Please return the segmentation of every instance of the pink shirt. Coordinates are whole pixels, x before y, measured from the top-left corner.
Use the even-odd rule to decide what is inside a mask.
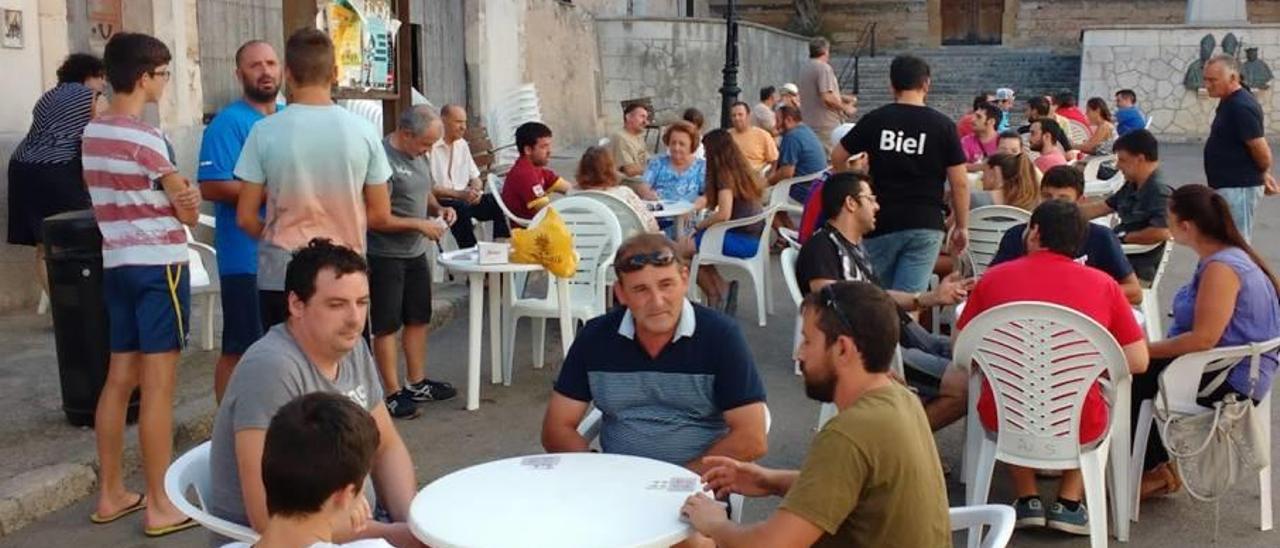
[[[984,142],[980,141],[976,133],[971,133],[962,137],[961,144],[967,162],[973,163],[995,154],[998,150],[998,143],[999,137],[998,133],[994,134],[990,140]]]
[[[1065,157],[1061,151],[1055,151],[1051,153],[1041,153],[1034,161],[1035,166],[1039,169],[1041,173],[1045,173],[1050,169],[1054,167],[1067,164]]]

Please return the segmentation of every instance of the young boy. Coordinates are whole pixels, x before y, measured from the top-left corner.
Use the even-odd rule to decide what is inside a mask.
[[[106,112],[85,127],[83,142],[83,173],[103,241],[103,283],[110,327],[110,360],[108,376],[97,405],[95,423],[100,470],[100,490],[92,522],[104,524],[145,508],[144,531],[150,537],[165,535],[197,525],[175,508],[164,493],[163,479],[172,451],[172,401],[178,358],[187,338],[190,296],[187,239],[183,225],[196,224],[201,195],[175,168],[171,146],[161,131],[140,119],[147,104],[159,102],[170,79],[170,52],[162,42],[146,34],[119,33],[105,46],[104,61],[114,95]],[[126,411],[131,394],[140,384],[142,393],[139,428],[146,494],[129,492],[123,483],[122,460]]]
[[[298,397],[280,408],[270,422],[265,438],[262,461],[262,476],[265,488],[269,520],[260,538],[253,548],[332,548],[338,546],[332,543],[335,533],[358,531],[371,512],[361,490],[370,471],[380,435],[372,416],[346,396],[325,392],[315,392]],[[357,541],[340,545],[347,548],[390,548],[390,544],[381,539]],[[223,548],[251,548],[248,543],[230,543]]]

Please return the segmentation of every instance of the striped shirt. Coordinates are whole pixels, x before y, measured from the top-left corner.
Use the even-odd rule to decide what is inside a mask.
[[[90,122],[93,103],[97,96],[97,92],[81,83],[63,83],[44,93],[33,108],[33,121],[26,136],[13,153],[14,160],[26,163],[44,164],[70,162],[79,158],[81,151],[81,138],[86,125]]]
[[[172,160],[172,148],[162,132],[133,117],[107,114],[86,125],[83,142],[83,170],[98,225],[103,237],[103,256],[105,268],[129,265],[163,265],[188,262],[186,231],[175,216],[175,210],[159,183],[160,178],[177,171]]]

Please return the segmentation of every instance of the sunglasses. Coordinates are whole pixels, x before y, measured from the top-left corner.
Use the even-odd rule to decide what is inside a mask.
[[[820,289],[820,296],[822,297],[824,306],[832,311],[835,315],[837,319],[848,332],[851,335],[853,331],[852,324],[848,316],[840,306],[833,289],[834,284],[830,284]]]
[[[628,273],[636,271],[648,266],[664,267],[675,263],[675,255],[669,250],[665,249],[648,253],[642,253],[636,254],[626,257],[615,263],[615,271],[622,273]]]

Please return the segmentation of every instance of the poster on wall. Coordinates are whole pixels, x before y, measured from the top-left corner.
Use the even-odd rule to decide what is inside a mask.
[[[23,48],[24,32],[22,13],[20,10],[4,9],[3,14],[4,31],[2,45],[6,48],[19,49]]]
[[[402,22],[395,18],[392,0],[328,0],[317,14],[317,27],[327,32],[334,43],[339,88],[360,91],[391,92],[395,91],[394,70],[394,39]]]
[[[91,50],[101,55],[108,40],[115,34],[121,31],[123,25],[122,10],[122,0],[88,0],[89,45]]]

